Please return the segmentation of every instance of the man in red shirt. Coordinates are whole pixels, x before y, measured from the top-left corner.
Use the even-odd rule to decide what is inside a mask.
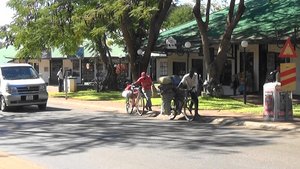
[[[152,111],[152,101],[151,103],[152,91],[151,89],[152,85],[152,81],[151,77],[144,72],[143,73],[142,71],[141,76],[137,81],[133,83],[134,85],[137,84],[141,85],[147,101],[146,106],[146,108],[150,111]]]

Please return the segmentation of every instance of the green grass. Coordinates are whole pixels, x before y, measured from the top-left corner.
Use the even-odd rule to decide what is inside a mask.
[[[204,97],[199,97],[199,109],[202,110],[225,110],[234,112],[239,113],[251,113],[259,115],[261,115],[263,110],[263,106],[262,105],[258,105],[247,103],[246,105],[240,100],[236,100],[228,97],[224,98]],[[124,99],[121,95],[121,91],[102,91],[98,93],[96,91],[92,90],[88,90],[86,91],[81,91],[72,93],[68,93],[68,97],[71,98],[82,100],[92,101],[101,100],[113,101],[122,102],[124,101]],[[294,104],[293,107],[293,112],[295,117],[300,117],[300,104]],[[161,98],[158,96],[152,98],[152,103],[156,106],[160,106],[161,104]],[[51,92],[49,92],[50,97],[65,97],[65,93]]]
[[[96,91],[92,90],[86,90],[88,91],[84,91],[72,92],[68,93],[68,98],[72,98],[82,100],[91,101],[104,100],[111,101],[115,101],[124,99],[121,95],[119,91],[111,91],[101,92],[97,93]],[[54,92],[49,92],[50,97],[65,97],[65,93],[61,92],[62,93]]]

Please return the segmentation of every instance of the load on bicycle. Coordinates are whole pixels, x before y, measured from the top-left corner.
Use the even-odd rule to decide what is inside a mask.
[[[141,86],[136,86],[128,82],[127,81],[126,87],[122,93],[122,96],[126,98],[125,106],[127,114],[131,114],[134,112],[139,113],[137,114],[142,115],[144,110],[144,105]]]
[[[159,83],[160,83],[159,87],[162,100],[161,114],[169,115],[170,119],[174,119],[178,114],[182,113],[189,122],[199,117],[198,110],[198,76],[192,68],[189,73],[183,76],[183,78],[179,81],[177,76],[167,76],[159,78]]]

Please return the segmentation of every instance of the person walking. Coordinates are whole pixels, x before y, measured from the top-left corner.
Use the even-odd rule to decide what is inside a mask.
[[[198,113],[198,106],[199,102],[198,97],[198,85],[199,81],[198,79],[198,75],[193,68],[188,72],[190,73],[185,74],[179,84],[178,87],[182,87],[184,85],[186,86],[188,91],[190,91],[190,96],[191,94],[192,103],[191,105],[192,107],[194,103],[195,105],[195,115],[193,119],[194,120],[199,119],[200,117],[200,115]]]
[[[63,91],[63,78],[64,80],[63,71],[61,67],[57,73],[58,83],[58,91],[61,92]]]
[[[142,89],[145,95],[147,101],[146,104],[146,108],[150,111],[152,111],[152,101],[151,103],[152,91],[151,89],[152,85],[152,81],[151,77],[144,72],[142,72],[141,75],[136,82],[133,83],[133,85],[136,85],[137,84],[142,86]]]

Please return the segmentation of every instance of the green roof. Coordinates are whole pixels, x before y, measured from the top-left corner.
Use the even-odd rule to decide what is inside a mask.
[[[4,47],[0,49],[0,64],[6,63],[14,58],[15,58],[15,56],[17,52],[13,46],[10,46],[7,48]]]
[[[1,48],[0,51],[0,63],[6,63],[16,57],[17,52],[16,48],[12,46],[7,47],[9,48]],[[112,45],[111,48],[111,56],[118,57],[122,56],[123,58],[125,55],[125,53],[124,53],[122,48],[116,45]],[[62,57],[68,58],[62,54],[58,49],[54,49],[53,51],[52,49],[51,57],[54,58],[64,58]],[[88,49],[84,48],[84,57],[93,57],[93,52],[90,52]]]
[[[246,10],[234,31],[232,35],[232,39],[238,41],[242,39],[255,40],[260,40],[262,39],[268,41],[275,40],[276,36],[276,29],[278,32],[280,37],[282,38],[287,35],[291,36],[293,31],[295,27],[299,28],[300,24],[300,0],[279,0],[273,3],[268,0],[249,0],[245,2]],[[169,37],[172,37],[180,41],[184,41],[188,40],[192,42],[195,41],[199,41],[200,37],[196,20],[183,24],[161,33],[159,38],[159,42],[165,41],[164,40]],[[228,7],[226,9],[210,14],[209,37],[212,39],[219,39],[223,33],[225,29],[226,20],[228,11]]]

